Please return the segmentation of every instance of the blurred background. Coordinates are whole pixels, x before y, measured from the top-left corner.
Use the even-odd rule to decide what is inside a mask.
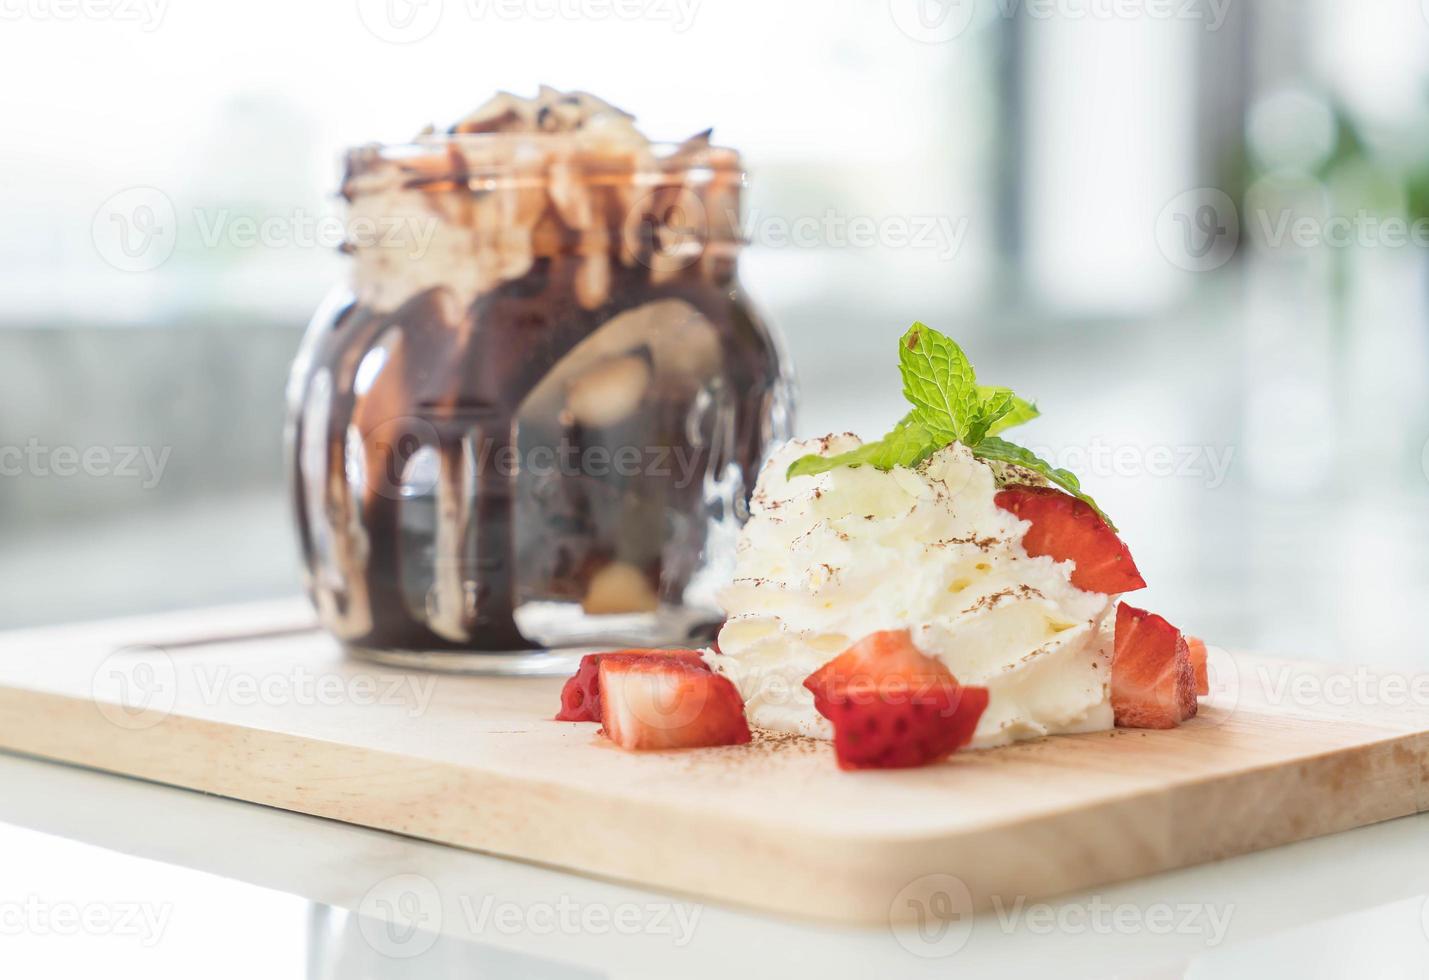
[[[635,113],[650,136],[677,139],[712,124],[718,141],[741,148],[751,169],[743,279],[788,343],[802,384],[799,432],[882,431],[901,414],[892,343],[915,317],[959,338],[986,379],[1036,398],[1044,412],[1022,439],[1077,474],[1118,522],[1152,587],[1145,603],[1216,643],[1286,654],[1402,665],[1423,661],[1420,612],[1429,571],[1429,17],[1417,0],[831,0],[816,7],[749,0],[368,0],[313,5],[270,0],[7,0],[0,8],[0,203],[8,225],[0,243],[0,532],[0,627],[63,621],[294,593],[300,587],[281,454],[284,376],[308,317],[343,273],[336,187],[343,148],[449,123],[500,87],[531,95],[539,83],[590,90]]]

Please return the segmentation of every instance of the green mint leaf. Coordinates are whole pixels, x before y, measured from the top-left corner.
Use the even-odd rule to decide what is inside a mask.
[[[915,322],[900,340],[899,356],[905,396],[914,407],[913,416],[931,435],[945,443],[953,441],[968,443],[968,437],[978,423],[983,401],[979,393],[973,368],[960,347],[949,338],[919,322]]]
[[[1038,417],[1041,413],[1035,405],[1013,394],[1010,389],[979,386],[979,391],[985,399],[990,399],[998,392],[1007,392],[1012,398],[1012,408],[991,424],[986,432],[986,436],[995,436],[1008,429],[1025,423]]]
[[[851,451],[834,456],[806,455],[792,463],[787,472],[787,478],[819,474],[843,466],[871,465],[885,471],[897,466],[914,467],[943,445],[909,414],[892,431],[878,441],[867,443]]]
[[[963,442],[969,446],[975,446],[990,433],[992,427],[1012,411],[1015,397],[1010,389],[978,386],[976,390],[978,399],[978,407],[970,421]]]
[[[1091,497],[1082,491],[1077,477],[1067,470],[1056,468],[1029,450],[996,437],[988,437],[972,448],[973,454],[983,459],[1012,464],[1034,472],[1065,491],[1089,504],[1114,532],[1117,528]]]
[[[1040,416],[1037,407],[1004,387],[978,385],[974,369],[962,349],[950,338],[918,321],[900,338],[899,358],[905,396],[913,409],[885,438],[833,457],[810,455],[796,460],[787,471],[788,477],[819,474],[844,466],[870,465],[885,471],[899,465],[913,468],[949,442],[960,442],[983,460],[1022,468],[1022,479],[1042,479],[1087,502],[1111,527],[1111,522],[1091,497],[1082,492],[1076,475],[1054,467],[1028,450],[998,438],[998,434]]]

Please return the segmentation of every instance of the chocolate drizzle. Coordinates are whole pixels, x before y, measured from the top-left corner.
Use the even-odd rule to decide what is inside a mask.
[[[676,280],[653,286],[643,269],[619,269],[610,302],[588,311],[574,297],[575,261],[554,257],[538,260],[528,275],[504,284],[463,310],[441,289],[428,290],[387,313],[354,302],[321,329],[300,386],[303,409],[294,414],[298,521],[316,604],[332,629],[345,640],[366,647],[424,650],[514,650],[538,645],[519,630],[513,614],[523,600],[579,600],[594,573],[613,560],[633,561],[658,587],[660,600],[678,606],[703,556],[708,481],[732,471],[753,474],[763,455],[767,433],[786,424],[773,409],[783,395],[783,374],[767,334],[728,281],[712,281],[693,268]],[[677,299],[712,326],[719,342],[714,374],[696,379],[697,387],[655,391],[629,436],[682,452],[696,478],[685,484],[643,476],[621,489],[578,473],[543,483],[495,465],[505,451],[527,458],[534,442],[589,444],[579,424],[523,416],[523,405],[571,352],[619,314],[661,300]],[[695,400],[716,392],[731,434],[702,443],[660,419],[685,420]],[[405,490],[422,458],[432,460],[433,526],[413,526]],[[304,446],[324,442],[320,472],[305,464]],[[307,432],[305,422],[325,417],[322,432]],[[748,488],[741,483],[732,489],[740,504]],[[654,521],[631,521],[632,513],[646,512]],[[363,478],[354,485],[355,461]]]

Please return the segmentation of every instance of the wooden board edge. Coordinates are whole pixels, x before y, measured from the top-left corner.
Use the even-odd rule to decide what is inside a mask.
[[[679,813],[687,833],[659,842],[623,829],[637,810],[649,819],[648,805],[599,797],[578,790],[478,774],[444,762],[414,768],[408,759],[392,754],[390,766],[372,766],[385,754],[360,748],[176,716],[149,730],[117,730],[89,700],[0,686],[0,748],[20,753],[605,878],[800,918],[864,925],[900,920],[948,903],[934,894],[951,878],[965,886],[972,909],[987,909],[994,901],[1039,900],[1349,829],[1429,809],[1429,733],[1407,733],[1324,753],[1295,765],[1167,786],[1162,790],[940,839],[915,836],[879,842],[803,834],[772,841],[769,830]],[[732,848],[753,852],[768,873],[757,884],[727,871],[720,856]],[[352,786],[361,783],[363,807],[380,797],[386,802],[358,819],[352,808]],[[1330,798],[1357,804],[1337,810],[1322,806]],[[296,763],[306,770],[302,781],[287,779]],[[719,841],[719,847],[691,847],[700,840]],[[163,763],[135,763],[149,754]],[[1402,779],[1407,766],[1418,778]]]

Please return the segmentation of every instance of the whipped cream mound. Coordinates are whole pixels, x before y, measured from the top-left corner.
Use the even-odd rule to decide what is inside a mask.
[[[988,687],[991,699],[974,735],[973,748],[991,747],[1038,736],[1110,729],[1111,596],[1083,591],[1070,584],[1071,564],[1028,555],[1020,543],[1027,524],[994,504],[997,485],[993,470],[959,443],[945,447],[915,469],[897,467],[886,473],[867,465],[786,479],[788,465],[805,454],[836,455],[861,446],[859,438],[848,434],[786,444],[762,469],[739,546],[734,580],[720,595],[729,619],[718,637],[722,655],[710,655],[710,663],[738,686],[753,725],[831,739],[831,725],[817,713],[802,680],[859,639],[878,630],[908,628],[917,647],[944,662],[960,683]]]

